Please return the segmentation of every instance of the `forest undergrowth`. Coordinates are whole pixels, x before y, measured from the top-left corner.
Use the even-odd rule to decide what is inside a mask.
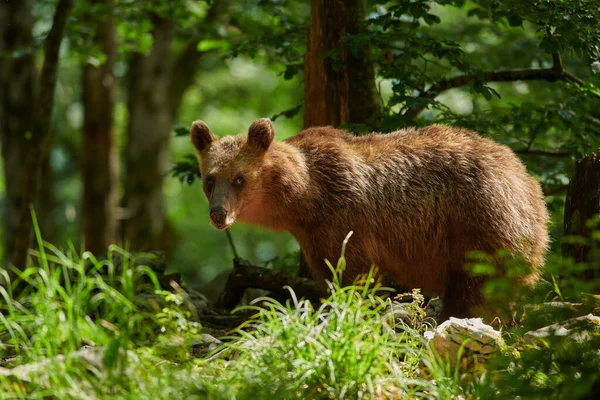
[[[578,286],[563,276],[558,280],[556,271],[565,269],[565,261],[550,259],[547,269],[548,280],[517,302],[528,302],[525,315],[516,326],[502,329],[503,346],[487,363],[453,362],[436,352],[424,337],[424,332],[435,329],[435,321],[427,317],[424,309],[429,305],[418,291],[414,291],[408,320],[396,318],[390,296],[383,296],[371,273],[350,286],[342,287],[339,282],[345,266],[343,251],[336,265],[330,265],[334,278],[329,284],[332,295],[317,305],[296,297],[290,288],[291,300],[281,303],[269,298],[259,298],[244,310],[255,310],[255,316],[239,328],[219,338],[218,344],[195,352],[205,336],[182,292],[163,291],[152,269],[134,264],[131,254],[119,247],[111,247],[105,260],[99,260],[87,251],[80,256],[72,247],[65,252],[42,240],[37,230],[38,249],[33,255],[36,264],[20,274],[30,287],[15,300],[9,288],[1,287],[0,324],[0,399],[18,398],[99,399],[103,398],[158,399],[410,399],[594,398],[600,389],[600,328],[562,335],[558,333],[534,341],[526,340],[528,331],[573,317],[572,307],[566,313],[548,312],[544,306],[550,302],[587,303]]]

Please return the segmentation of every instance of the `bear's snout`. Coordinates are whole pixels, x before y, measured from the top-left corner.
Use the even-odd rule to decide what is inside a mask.
[[[226,220],[227,215],[227,211],[224,207],[220,206],[215,206],[210,209],[210,217],[213,223],[216,227],[220,227],[224,225]]]

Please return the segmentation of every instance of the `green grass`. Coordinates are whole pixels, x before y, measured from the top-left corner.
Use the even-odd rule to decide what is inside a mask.
[[[0,293],[4,300],[0,308],[0,354],[3,358],[14,355],[17,360],[9,366],[28,364],[36,366],[24,379],[0,377],[0,398],[33,398],[51,396],[58,398],[144,398],[169,398],[175,392],[177,375],[187,372],[165,373],[165,369],[147,348],[171,333],[172,312],[165,317],[165,310],[144,310],[139,307],[137,295],[143,292],[153,292],[160,289],[155,275],[148,267],[141,265],[135,266],[131,256],[123,250],[116,247],[109,249],[106,260],[97,260],[89,252],[77,257],[73,251],[65,254],[50,244],[42,242],[36,227],[39,252],[34,253],[33,261],[38,264],[19,274],[29,285],[28,291],[17,299],[13,298],[11,288],[0,287]],[[100,350],[99,366],[83,362],[76,352],[86,345]],[[138,393],[141,389],[149,390],[146,394]]]
[[[375,294],[376,287],[370,285],[370,276],[360,285],[340,287],[336,281],[330,284],[331,296],[316,308],[307,300],[298,300],[290,289],[292,300],[283,305],[269,298],[257,299],[260,306],[249,306],[257,312],[256,319],[239,330],[240,339],[223,349],[222,359],[206,364],[202,374],[204,378],[196,382],[198,393],[211,398],[255,399],[260,398],[309,398],[354,399],[367,398],[412,397],[425,388],[434,389],[430,382],[419,380],[420,360],[426,345],[418,331],[394,320],[389,299],[385,300]]]
[[[412,323],[408,325],[394,318],[391,298],[379,296],[372,274],[344,288],[339,284],[345,266],[344,251],[335,267],[330,297],[317,305],[295,297],[283,304],[269,298],[262,298],[246,308],[257,312],[252,319],[223,339],[224,344],[203,358],[193,358],[191,351],[203,328],[193,321],[182,294],[162,291],[153,272],[137,262],[124,250],[112,247],[103,261],[86,252],[78,256],[73,249],[64,252],[41,240],[37,231],[38,252],[33,255],[34,265],[20,275],[29,285],[29,291],[14,299],[9,288],[0,288],[0,357],[16,356],[9,369],[28,364],[32,371],[19,377],[0,376],[0,398],[125,399],[388,399],[516,398],[585,398],[596,390],[600,379],[600,332],[594,332],[589,343],[579,343],[563,338],[553,338],[537,343],[524,344],[521,340],[525,327],[506,332],[507,347],[485,367],[466,371],[461,364],[453,365],[433,352],[423,337],[423,331],[431,328],[424,318],[423,297],[413,291]],[[90,363],[78,356],[85,345],[98,357]],[[552,288],[564,298],[569,296],[555,279]]]

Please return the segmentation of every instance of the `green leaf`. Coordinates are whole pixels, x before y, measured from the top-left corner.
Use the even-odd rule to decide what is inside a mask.
[[[480,83],[478,83],[473,86],[473,90],[477,93],[478,93],[484,96],[486,100],[491,101],[494,95],[495,96],[499,98],[501,98],[500,94],[497,91],[490,87]]]
[[[200,41],[197,46],[197,50],[203,52],[205,52],[213,50],[224,50],[229,48],[229,42],[225,40],[224,40],[205,39]]]
[[[423,16],[424,21],[429,25],[439,24],[441,21],[439,17],[433,14],[430,14],[428,13]]]
[[[176,136],[178,137],[187,136],[189,135],[189,129],[186,127],[181,126],[174,129],[175,135]]]
[[[118,339],[111,340],[106,349],[104,356],[104,364],[107,369],[112,369],[117,365],[118,355],[120,347],[120,340]]]
[[[473,264],[471,271],[474,275],[492,276],[496,273],[495,269],[493,265],[483,263]]]
[[[298,114],[304,105],[305,104],[301,103],[291,108],[278,113],[270,117],[271,120],[274,121],[278,118],[282,116],[286,117],[287,118],[291,118]]]

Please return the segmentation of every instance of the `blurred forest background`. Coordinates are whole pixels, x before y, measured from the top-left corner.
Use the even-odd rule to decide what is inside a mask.
[[[305,126],[327,124],[343,126],[359,134],[373,130],[386,132],[438,122],[470,128],[513,148],[543,185],[553,219],[552,232],[555,252],[560,246],[566,190],[576,159],[600,147],[599,75],[600,67],[600,8],[596,0],[397,0],[244,0],[187,1],[183,0],[10,0],[0,3],[0,128],[2,151],[0,194],[2,217],[0,253],[5,265],[24,265],[23,249],[32,245],[29,203],[33,203],[44,239],[61,247],[86,248],[100,255],[111,243],[126,244],[133,250],[166,250],[170,267],[199,282],[206,282],[231,264],[232,253],[225,234],[210,227],[206,200],[195,175],[193,149],[186,134],[193,119],[203,119],[217,135],[243,133],[256,118],[272,117],[279,141],[295,134]],[[260,265],[299,250],[292,236],[237,224],[231,231],[240,256]]]

